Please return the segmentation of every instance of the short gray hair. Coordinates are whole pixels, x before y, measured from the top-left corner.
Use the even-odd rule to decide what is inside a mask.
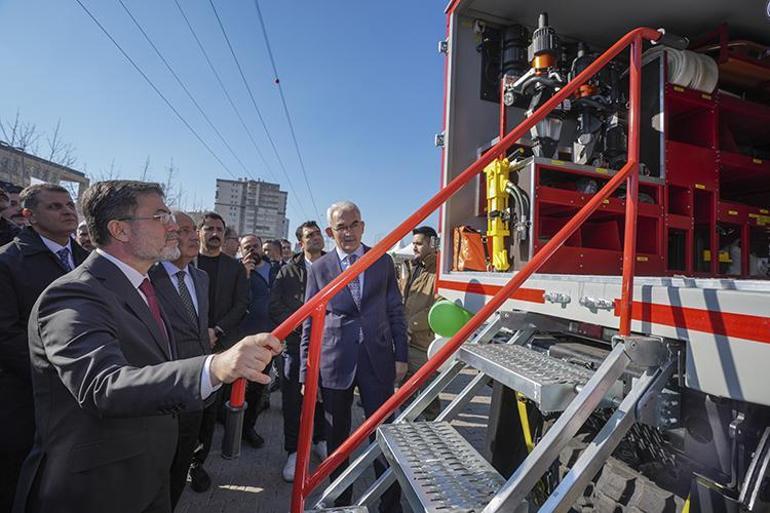
[[[330,227],[332,224],[332,219],[333,215],[337,212],[350,211],[350,210],[355,211],[361,218],[361,212],[358,206],[354,203],[350,201],[340,201],[332,204],[327,210],[327,220]]]

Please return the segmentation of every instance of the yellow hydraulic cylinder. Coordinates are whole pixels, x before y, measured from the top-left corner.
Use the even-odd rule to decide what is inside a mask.
[[[487,235],[492,241],[492,265],[496,271],[507,271],[510,266],[505,240],[510,234],[508,218],[507,216],[509,197],[505,189],[509,178],[509,159],[499,158],[490,163],[484,170],[486,181],[487,217],[488,215]]]

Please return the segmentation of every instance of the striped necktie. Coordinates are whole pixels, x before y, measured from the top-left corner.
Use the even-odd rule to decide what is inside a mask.
[[[359,310],[361,310],[361,291],[359,277],[357,276],[347,285],[350,291],[353,298],[354,302]],[[354,254],[348,255],[349,267],[352,267],[358,257]]]
[[[188,315],[193,322],[196,326],[198,322],[198,317],[194,305],[191,293],[185,282],[186,271],[181,270],[176,273],[176,275],[178,286],[178,291],[183,305]]]
[[[70,249],[67,247],[65,247],[56,252],[56,254],[60,263],[66,272],[70,272],[73,268],[70,262]]]

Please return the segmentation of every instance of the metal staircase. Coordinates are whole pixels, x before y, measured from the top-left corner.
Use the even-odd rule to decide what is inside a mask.
[[[635,422],[658,423],[657,398],[670,375],[674,358],[671,350],[662,340],[645,337],[616,337],[613,349],[595,372],[527,346],[540,325],[552,329],[554,321],[531,314],[499,313],[456,353],[454,363],[434,380],[392,423],[378,427],[376,441],[325,491],[315,508],[331,505],[340,492],[354,482],[376,457],[383,454],[391,466],[355,503],[360,507],[371,507],[396,478],[413,511],[434,513],[520,511],[532,509],[525,499],[586,420],[598,408],[615,408],[614,414],[540,509],[541,512],[567,511],[597,471]],[[545,412],[563,412],[507,482],[449,423],[478,392],[492,380],[523,394]],[[415,421],[429,403],[466,367],[480,371],[433,422]],[[623,375],[631,362],[645,370],[639,378]]]
[[[371,505],[398,477],[415,511],[432,511],[515,511],[526,508],[525,498],[568,441],[597,407],[617,406],[612,418],[544,505],[542,511],[564,511],[634,421],[655,419],[657,390],[661,390],[671,368],[672,356],[660,340],[631,336],[640,157],[642,48],[645,41],[665,42],[672,37],[650,28],[641,26],[627,33],[467,168],[455,176],[430,199],[364,255],[271,332],[277,339],[284,339],[301,323],[311,318],[306,378],[291,506],[291,513],[303,513],[307,497],[362,444],[379,428],[378,436],[392,465],[359,497],[356,506],[335,509],[340,512],[360,513],[361,507]],[[328,302],[426,218],[512,146],[626,48],[629,52],[628,150],[626,163],[508,280],[444,346],[310,474],[309,470],[315,402],[318,393],[321,352]],[[500,312],[500,308],[585,223],[624,182],[626,189],[621,296],[617,308],[619,336],[612,351],[594,373],[526,346],[536,331],[568,331],[546,326],[560,321]],[[477,392],[493,380],[518,390],[546,411],[563,412],[514,474],[497,488],[494,473],[482,469],[483,480],[466,468],[490,469],[467,445],[459,441],[448,424]],[[378,444],[372,444],[324,490],[315,508],[328,507],[383,451]],[[432,400],[467,366],[480,371],[439,415],[433,427],[413,423]],[[400,441],[429,435],[443,432],[443,440],[455,451],[463,451],[455,466],[445,461],[426,475],[409,464],[427,462],[420,450],[435,451],[434,443],[406,447]],[[228,405],[224,447],[229,457],[237,457],[240,449],[240,423],[244,414],[246,381],[240,378],[233,385]],[[453,353],[461,349],[459,357],[402,411],[392,426],[381,426],[403,403],[425,384]],[[622,386],[617,383],[630,363],[647,370],[634,380],[625,379]],[[483,347],[504,331],[509,334],[504,347]],[[475,492],[460,496],[464,484],[477,487]],[[440,480],[442,476],[459,480],[451,487]]]

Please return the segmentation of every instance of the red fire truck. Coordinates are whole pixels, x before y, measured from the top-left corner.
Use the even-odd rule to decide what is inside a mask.
[[[438,207],[440,223],[438,294],[474,315],[439,349],[428,364],[310,475],[308,469],[313,400],[304,405],[292,512],[328,507],[378,457],[385,456],[391,467],[345,511],[365,511],[396,479],[413,511],[449,512],[544,511],[767,511],[770,507],[770,382],[763,374],[770,365],[770,283],[768,275],[770,202],[770,6],[763,1],[680,0],[636,2],[602,1],[454,0],[446,9],[447,38],[438,45],[446,60],[444,131],[436,138],[443,151],[440,192],[273,333],[281,337],[309,315],[313,320],[306,397],[315,398],[326,301]],[[471,446],[450,424],[459,411],[489,385],[493,387],[487,450]],[[434,422],[419,421],[420,412],[467,367],[478,372]],[[378,441],[364,450],[312,505],[304,502],[331,472],[375,431]],[[408,397],[420,392],[391,424],[382,424]],[[236,412],[243,401],[237,386],[231,404]]]

